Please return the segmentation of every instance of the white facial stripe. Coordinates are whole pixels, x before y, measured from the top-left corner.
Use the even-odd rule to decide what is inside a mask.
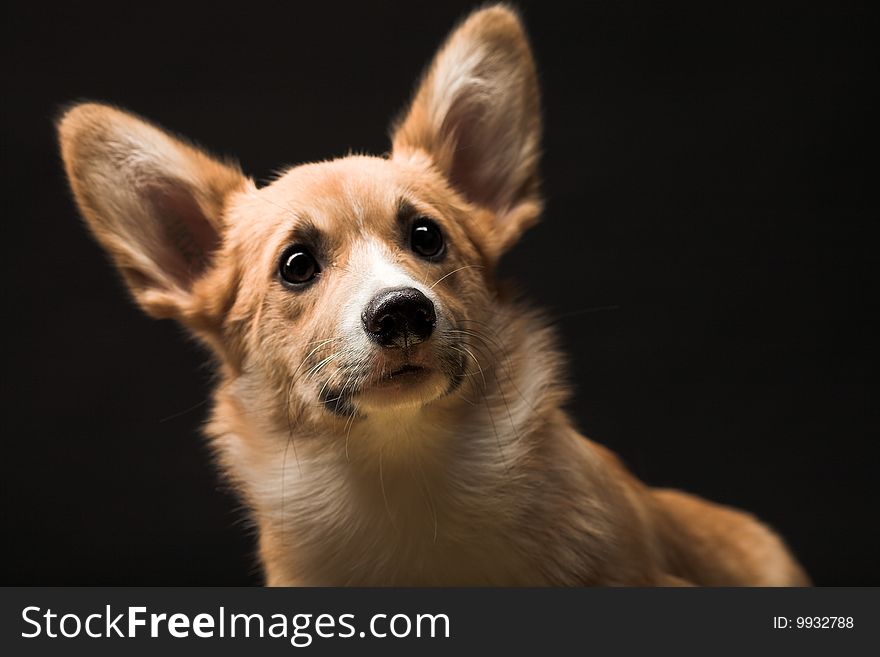
[[[365,276],[363,291],[365,296],[362,300],[365,305],[379,290],[391,287],[411,287],[420,291],[436,304],[438,300],[431,289],[421,281],[416,279],[396,263],[392,262],[388,251],[381,243],[371,242],[366,246],[365,253],[360,255],[359,262],[366,266],[364,270]]]
[[[424,282],[414,278],[400,266],[392,261],[390,253],[380,242],[371,240],[360,247],[357,252],[353,252],[350,263],[356,279],[352,280],[353,288],[350,300],[342,315],[342,327],[344,332],[351,337],[363,334],[361,326],[361,315],[363,310],[379,290],[394,287],[411,287],[420,291],[431,300],[437,310],[438,321],[441,315],[439,299],[431,289]]]

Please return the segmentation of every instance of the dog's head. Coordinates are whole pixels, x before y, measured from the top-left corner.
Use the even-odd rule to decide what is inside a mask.
[[[498,258],[538,216],[539,100],[533,61],[520,21],[509,9],[496,7],[476,12],[453,32],[424,76],[410,106],[393,129],[391,153],[385,157],[355,156],[293,168],[260,190],[233,164],[218,160],[134,116],[105,105],[83,104],[68,110],[59,121],[62,155],[75,197],[91,230],[112,256],[139,305],[152,316],[176,318],[208,343],[231,372],[247,373],[322,413],[379,412],[383,409],[425,405],[450,393],[459,385],[482,346],[473,341],[487,321],[495,295],[493,271]]]

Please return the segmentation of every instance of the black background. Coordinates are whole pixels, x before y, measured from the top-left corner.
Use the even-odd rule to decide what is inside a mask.
[[[868,95],[876,88],[868,19],[855,4],[817,12],[743,7],[689,9],[621,2],[563,3],[521,3],[539,65],[545,105],[545,219],[509,256],[504,267],[557,321],[572,359],[573,412],[584,433],[614,449],[647,483],[675,486],[751,510],[781,531],[818,584],[880,584],[879,540],[876,506],[877,374],[867,355],[875,337],[873,272],[876,248],[866,229],[876,218],[868,201]],[[475,5],[467,2],[174,3],[120,2],[107,5],[18,3],[5,9],[3,44],[3,398],[2,453],[3,584],[243,584],[259,582],[251,535],[236,501],[217,477],[199,430],[211,381],[205,357],[174,323],[149,321],[129,302],[117,276],[78,220],[60,166],[51,121],[63,104],[82,98],[110,101],[136,111],[219,152],[239,156],[246,172],[263,181],[284,165],[357,151],[384,152],[388,120],[404,105],[416,78],[454,22]]]

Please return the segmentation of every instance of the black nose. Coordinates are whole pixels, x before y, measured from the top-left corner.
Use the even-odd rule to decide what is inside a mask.
[[[369,303],[362,314],[362,320],[365,330],[372,339],[384,347],[395,348],[404,348],[425,341],[431,334],[436,323],[436,317],[433,304],[423,293],[411,287],[385,289],[378,292]]]

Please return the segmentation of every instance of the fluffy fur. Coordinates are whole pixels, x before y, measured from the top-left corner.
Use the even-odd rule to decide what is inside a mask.
[[[535,67],[519,18],[509,9],[498,5],[474,13],[453,32],[428,69],[409,108],[393,129],[391,153],[385,157],[350,157],[292,168],[261,190],[232,163],[220,161],[136,117],[107,105],[81,104],[65,113],[58,126],[64,163],[76,201],[90,229],[113,258],[137,302],[149,315],[180,320],[215,353],[220,377],[208,430],[224,472],[235,482],[259,529],[260,553],[268,585],[789,585],[806,583],[806,577],[778,537],[750,515],[677,492],[649,489],[632,477],[611,453],[579,435],[561,406],[566,396],[554,336],[537,314],[509,297],[493,275],[499,258],[539,216],[538,169],[541,125]],[[370,342],[361,326],[361,313],[373,294],[390,285],[406,285],[424,292],[438,312],[432,339],[410,349],[383,349]],[[278,278],[279,255],[291,244],[307,244],[322,265],[318,279],[302,289],[291,289]],[[443,260],[429,261],[411,252],[405,235],[414,217],[431,217],[442,229],[448,249]],[[419,376],[395,376],[402,366],[421,368]]]

